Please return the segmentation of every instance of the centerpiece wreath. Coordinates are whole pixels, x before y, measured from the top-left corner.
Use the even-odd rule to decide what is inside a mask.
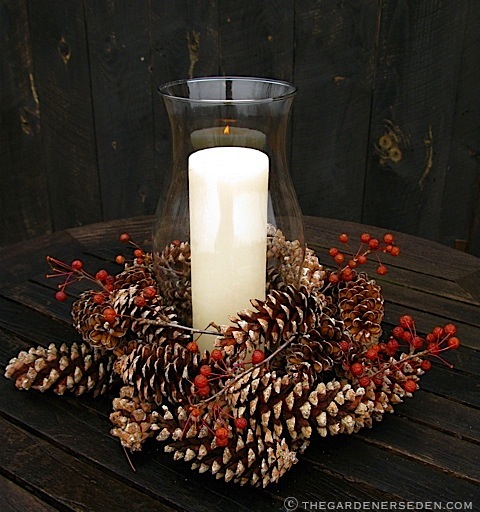
[[[378,239],[363,232],[358,250],[350,254],[348,234],[339,235],[340,248],[332,247],[329,252],[336,268],[323,268],[313,250],[307,248],[305,254],[298,241],[287,241],[281,232],[268,226],[266,300],[251,299],[251,308],[238,312],[227,325],[212,325],[208,331],[195,330],[191,327],[190,245],[175,240],[158,255],[145,252],[124,233],[119,238],[134,248],[131,262],[121,254],[115,259],[124,269],[113,277],[104,269],[90,275],[78,259],[69,264],[46,257],[54,272],[48,276],[63,279],[55,296],[60,302],[68,298],[64,290],[71,282],[84,279],[95,283],[97,289],[84,291],[72,306],[73,325],[82,336],[84,343],[32,348],[12,358],[4,373],[19,388],[97,396],[116,389],[119,394],[113,401],[111,435],[118,437],[124,448],[137,452],[150,437],[164,443],[164,451],[172,453],[175,460],[184,460],[201,473],[210,472],[218,479],[264,487],[279,480],[298,460],[315,433],[323,437],[355,433],[379,420],[418,388],[419,377],[431,368],[431,360],[447,350],[459,348],[455,325],[436,326],[425,338],[418,334],[412,317],[404,314],[388,336],[383,336],[384,301],[379,284],[359,269],[373,256],[378,260],[376,271],[380,276],[388,272],[379,255],[399,256],[400,250],[390,232]],[[212,336],[212,350],[200,353],[196,340],[201,336]]]

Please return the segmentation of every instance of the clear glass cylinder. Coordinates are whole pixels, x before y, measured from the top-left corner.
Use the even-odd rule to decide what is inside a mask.
[[[170,277],[164,275],[169,271],[160,255],[173,241],[190,242],[189,182],[188,173],[188,160],[191,153],[207,148],[229,146],[254,148],[265,153],[269,159],[268,194],[268,208],[267,221],[271,233],[273,228],[280,229],[286,239],[296,243],[304,255],[304,240],[302,216],[289,172],[286,147],[288,118],[296,91],[296,87],[286,82],[270,79],[226,76],[188,79],[171,82],[160,86],[159,91],[163,98],[171,126],[173,159],[169,186],[164,188],[158,203],[153,234],[153,250],[159,282]]]

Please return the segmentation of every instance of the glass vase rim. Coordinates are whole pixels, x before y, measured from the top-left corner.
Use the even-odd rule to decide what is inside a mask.
[[[226,76],[215,75],[211,76],[178,79],[161,84],[158,88],[158,92],[162,97],[190,103],[213,104],[251,104],[268,103],[285,100],[294,97],[298,90],[298,88],[290,82],[278,79],[248,76],[242,76],[228,75]],[[234,80],[240,82],[258,82],[279,85],[285,87],[286,92],[275,96],[262,98],[253,98],[232,99],[220,98],[216,99],[206,98],[191,98],[174,94],[169,94],[166,90],[175,86],[190,83],[229,81],[227,80]]]

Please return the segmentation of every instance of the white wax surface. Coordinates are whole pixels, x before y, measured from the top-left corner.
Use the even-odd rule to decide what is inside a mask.
[[[189,191],[192,301],[193,327],[204,330],[211,321],[222,325],[230,323],[228,317],[236,314],[239,310],[250,307],[250,299],[265,299],[268,183],[269,161],[267,155],[256,149],[236,147],[217,147],[197,151],[189,156]],[[213,336],[202,335],[197,342],[201,351],[213,348]]]
[[[215,127],[202,129],[192,132],[191,137],[192,147],[196,150],[221,146],[235,146],[255,148],[261,150],[265,147],[266,141],[266,135],[260,131],[246,128],[229,126],[229,133],[224,133],[225,127]]]

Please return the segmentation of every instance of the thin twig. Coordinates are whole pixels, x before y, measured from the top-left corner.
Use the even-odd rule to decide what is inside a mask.
[[[218,396],[225,392],[229,388],[232,386],[239,380],[255,369],[260,367],[268,362],[291,343],[293,338],[293,337],[286,341],[271,354],[261,362],[254,365],[247,369],[243,372],[236,376],[235,378],[219,391],[207,399],[202,402],[207,403],[213,400]]]

